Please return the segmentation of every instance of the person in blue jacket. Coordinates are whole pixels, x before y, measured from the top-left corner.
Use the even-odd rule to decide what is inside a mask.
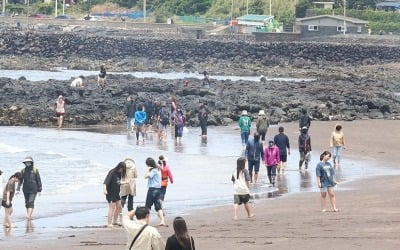
[[[258,178],[258,174],[260,165],[260,157],[263,161],[264,159],[264,154],[263,145],[261,141],[260,143],[260,136],[258,133],[254,133],[254,138],[249,140],[246,146],[246,157],[248,162],[248,166],[251,183],[256,183]],[[253,167],[254,169],[254,180],[253,177]]]
[[[144,138],[145,134],[144,130],[144,126],[147,119],[146,111],[145,113],[143,110],[143,104],[140,104],[138,107],[137,111],[135,112],[134,119],[135,119],[134,124],[136,127],[136,138],[138,143],[139,141],[139,133],[140,135],[141,133],[143,142],[144,142]]]

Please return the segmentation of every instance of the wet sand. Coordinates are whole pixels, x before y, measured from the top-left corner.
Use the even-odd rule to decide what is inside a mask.
[[[341,183],[336,191],[338,205],[340,212],[320,212],[318,189],[311,192],[295,194],[251,204],[255,217],[251,219],[246,218],[244,208],[241,208],[238,221],[232,221],[232,206],[225,206],[196,211],[190,215],[184,216],[195,240],[197,249],[319,249],[398,249],[400,245],[399,235],[400,231],[400,199],[397,194],[400,187],[400,175],[390,175]],[[341,168],[350,167],[346,165],[346,158],[365,160],[379,167],[390,167],[400,170],[397,163],[400,159],[400,121],[367,120],[369,121],[342,122],[348,147],[343,153],[345,158]],[[89,228],[76,228],[48,235],[20,238],[6,237],[0,240],[0,247],[17,247],[37,249],[123,249],[126,240],[123,229]],[[311,131],[313,151],[320,152],[329,148],[329,137],[335,122],[312,122]],[[297,139],[297,124],[283,124],[295,150]],[[169,228],[159,228],[160,233],[166,238],[174,232],[171,225]],[[277,133],[277,128],[271,128],[268,134],[271,136]],[[157,221],[154,214],[150,225],[155,225]],[[166,218],[170,225],[173,218]],[[313,166],[309,173],[314,174]],[[288,168],[296,169],[296,165]]]

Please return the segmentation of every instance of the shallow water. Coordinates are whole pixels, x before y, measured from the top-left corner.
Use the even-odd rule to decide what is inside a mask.
[[[23,167],[22,160],[28,155],[33,157],[42,177],[43,187],[43,194],[37,198],[32,227],[27,227],[25,219],[24,199],[22,194],[13,201],[14,212],[13,219],[17,227],[12,231],[12,235],[19,236],[28,234],[32,236],[54,230],[64,230],[70,227],[100,227],[106,224],[107,203],[102,192],[102,183],[109,169],[113,168],[120,161],[127,157],[135,159],[138,170],[137,189],[138,195],[135,199],[135,206],[144,204],[147,186],[143,176],[146,168],[144,162],[147,157],[157,158],[161,154],[166,155],[174,175],[175,183],[168,186],[165,205],[167,216],[186,214],[194,210],[211,206],[228,205],[232,204],[232,185],[230,178],[236,164],[236,160],[242,153],[239,132],[234,125],[227,127],[210,128],[208,141],[201,141],[199,128],[190,128],[189,133],[185,134],[181,145],[175,145],[169,134],[165,142],[159,143],[154,134],[149,134],[144,144],[137,145],[134,138],[126,135],[125,129],[112,127],[81,130],[17,127],[0,127],[0,167],[7,177]],[[309,171],[297,171],[299,154],[293,148],[288,160],[288,169],[285,175],[278,177],[277,189],[266,186],[266,168],[261,166],[259,182],[251,187],[251,192],[254,196],[253,203],[291,193],[317,191],[315,176],[315,167],[318,155],[313,155]],[[339,181],[347,181],[371,176],[391,174],[391,170],[374,168],[373,163],[344,159],[342,168],[337,171]],[[4,210],[0,214],[0,220],[3,220]],[[153,223],[156,223],[156,216],[152,216]]]
[[[0,70],[0,77],[6,77],[14,79],[17,79],[24,76],[27,80],[34,81],[46,81],[50,79],[61,80],[70,80],[71,78],[75,78],[81,75],[85,76],[98,75],[99,71],[72,70],[60,69],[57,71],[50,71],[28,70]],[[198,73],[184,72],[171,72],[167,73],[149,72],[108,72],[108,74],[113,74],[132,75],[138,78],[146,78],[167,79],[171,80],[176,79],[181,79],[192,78],[203,79],[203,75]],[[217,80],[226,80],[237,81],[241,80],[252,81],[260,81],[260,76],[225,76],[211,75],[210,78]],[[280,81],[292,81],[299,82],[312,81],[315,79],[287,78],[267,78],[267,80]]]

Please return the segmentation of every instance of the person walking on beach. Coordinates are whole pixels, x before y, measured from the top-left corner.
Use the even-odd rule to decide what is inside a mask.
[[[124,216],[123,215],[122,224],[126,232],[127,238],[127,243],[125,249],[134,250],[165,250],[165,243],[162,237],[159,233],[157,229],[153,227],[148,225],[150,216],[150,210],[146,207],[138,207],[134,210],[130,211]],[[135,215],[136,220],[132,220]]]
[[[166,190],[168,185],[168,179],[173,185],[174,181],[171,169],[170,168],[168,164],[167,166],[167,160],[165,156],[161,155],[159,157],[158,163],[159,167],[161,170],[161,193],[160,198],[163,202],[166,194]]]
[[[311,158],[311,150],[312,152],[311,143],[311,138],[309,134],[308,133],[308,129],[307,127],[303,127],[301,130],[301,134],[299,135],[298,142],[298,146],[300,155],[299,166],[299,170],[301,170],[304,161],[305,167],[305,169],[308,169],[308,164]]]
[[[240,128],[241,134],[241,138],[243,149],[245,149],[245,147],[247,144],[250,132],[251,124],[251,120],[246,110],[243,110],[241,114],[241,116],[238,123]]]
[[[279,148],[274,144],[274,140],[271,138],[269,141],[268,147],[266,147],[264,153],[265,165],[267,168],[267,174],[269,181],[269,183],[273,186],[275,186],[276,174],[277,165],[278,165],[280,161],[280,157]]]
[[[176,111],[178,108],[178,101],[176,97],[174,96],[172,96],[171,99],[170,109],[171,113],[170,111],[171,115],[171,120],[170,125],[172,126],[174,124],[173,121],[173,115]]]
[[[265,140],[265,137],[268,130],[270,123],[269,125],[269,120],[267,116],[266,115],[264,110],[260,110],[258,116],[256,123],[256,126],[257,132],[261,137],[262,142],[266,141]]]
[[[16,172],[15,174],[10,177],[2,194],[2,199],[1,204],[5,209],[4,223],[3,224],[5,228],[11,228],[12,226],[11,216],[13,212],[12,203],[13,198],[15,193],[15,183],[19,183],[22,182],[22,176],[20,172]]]
[[[62,128],[63,121],[63,117],[65,112],[65,101],[62,95],[61,95],[57,98],[56,103],[56,108],[57,124],[57,128],[60,129]]]
[[[97,81],[98,87],[102,88],[101,89],[102,91],[105,87],[106,83],[106,74],[107,76],[106,70],[104,65],[101,65],[100,68],[100,72],[98,76],[98,80]]]
[[[345,142],[344,135],[341,124],[336,124],[335,126],[335,130],[332,132],[330,140],[330,147],[332,147],[333,151],[333,160],[335,168],[340,166],[341,154],[343,148],[344,150],[345,146]]]
[[[114,225],[118,225],[117,220],[118,222],[118,217],[122,209],[121,202],[120,191],[121,179],[126,178],[126,166],[125,162],[120,162],[118,165],[109,171],[104,181],[103,186],[103,191],[105,196],[106,194],[106,199],[109,204],[108,217],[108,222],[107,227],[113,227]]]
[[[307,111],[304,107],[301,111],[301,113],[299,117],[299,130],[300,130],[304,127],[306,127],[308,130],[311,124],[311,119],[309,115],[308,116]]]
[[[148,191],[146,197],[146,204],[145,206],[150,210],[153,204],[160,220],[159,224],[157,225],[162,226],[166,226],[162,209],[161,196],[161,172],[154,159],[150,157],[146,159],[146,165],[148,169],[145,175],[145,178],[148,179]]]
[[[153,119],[154,112],[155,108],[155,106],[151,98],[152,97],[148,97],[144,105],[144,111],[146,112],[146,116],[147,118],[145,123],[146,125],[146,131],[150,130],[152,129]]]
[[[167,127],[170,122],[170,117],[168,109],[167,111],[167,106],[165,102],[163,102],[161,106],[162,106],[158,114],[158,132],[159,140],[166,138],[166,131]]]
[[[134,210],[133,209],[133,200],[135,195],[136,197],[136,185],[137,171],[134,160],[130,158],[125,158],[124,162],[126,166],[126,173],[125,178],[122,178],[120,188],[121,204],[122,208],[123,208],[125,204],[127,199],[128,199],[128,203],[127,207],[128,211]]]
[[[35,200],[38,193],[40,194],[42,190],[42,183],[38,168],[34,167],[34,162],[32,157],[26,157],[23,162],[25,166],[21,171],[22,179],[19,183],[17,189],[17,195],[19,192],[22,185],[25,201],[25,205],[27,212],[27,219],[31,221],[34,207]]]
[[[250,178],[251,183],[255,183],[257,182],[260,164],[260,157],[264,162],[264,156],[263,145],[261,141],[260,143],[260,136],[258,133],[254,133],[254,138],[249,140],[246,146],[246,153],[245,153],[248,163],[248,167]],[[254,169],[254,180],[253,177],[253,167]]]
[[[131,132],[132,124],[134,124],[134,118],[136,110],[136,104],[133,96],[128,96],[127,100],[125,104],[125,114],[127,118],[127,126],[128,134]]]
[[[183,129],[185,125],[186,122],[186,118],[181,108],[179,108],[174,112],[173,116],[175,127],[175,139],[177,143],[181,143],[181,141],[183,134]]]
[[[185,220],[181,217],[176,217],[173,222],[174,234],[167,239],[165,250],[195,250],[195,246],[193,238],[189,235],[187,227]]]
[[[320,161],[322,161],[317,164],[316,171],[317,183],[321,193],[321,206],[322,212],[326,212],[326,196],[328,192],[330,202],[334,212],[338,212],[339,211],[336,206],[336,199],[335,194],[333,190],[337,183],[335,176],[335,171],[330,162],[328,162],[331,156],[331,152],[325,151],[320,155]]]
[[[209,111],[204,103],[201,103],[200,105],[199,114],[198,112],[198,117],[201,129],[201,136],[204,137],[202,138],[207,137],[207,130],[208,120],[208,116],[210,112]]]
[[[278,130],[280,132],[274,137],[274,141],[275,145],[279,148],[280,157],[280,161],[277,168],[277,172],[278,174],[282,173],[283,174],[287,166],[287,156],[290,155],[290,144],[288,136],[284,133],[284,127],[280,126]]]
[[[249,189],[250,177],[246,168],[245,170],[246,159],[242,157],[237,159],[237,166],[235,170],[232,175],[231,179],[234,185],[234,220],[238,220],[238,208],[243,203],[249,219],[250,218],[255,216],[251,213],[250,207],[248,203],[250,199],[250,193]]]
[[[134,123],[136,127],[136,133],[137,145],[139,142],[139,134],[141,134],[143,143],[144,143],[145,133],[145,128],[144,128],[147,117],[147,115],[143,110],[143,104],[139,104],[137,111],[135,112],[134,119],[135,119]]]

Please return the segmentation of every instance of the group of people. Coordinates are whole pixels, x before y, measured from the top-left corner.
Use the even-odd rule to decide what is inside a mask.
[[[4,207],[5,213],[4,220],[3,224],[5,228],[10,228],[13,226],[11,217],[13,212],[13,205],[12,203],[14,196],[18,194],[22,186],[23,193],[25,199],[26,217],[29,222],[32,218],[36,196],[42,191],[42,185],[39,170],[34,166],[34,162],[32,157],[26,157],[22,163],[26,166],[20,171],[18,171],[11,175],[6,183],[4,190],[2,190],[5,179],[1,170],[0,171],[0,189],[2,192],[1,206]]]

